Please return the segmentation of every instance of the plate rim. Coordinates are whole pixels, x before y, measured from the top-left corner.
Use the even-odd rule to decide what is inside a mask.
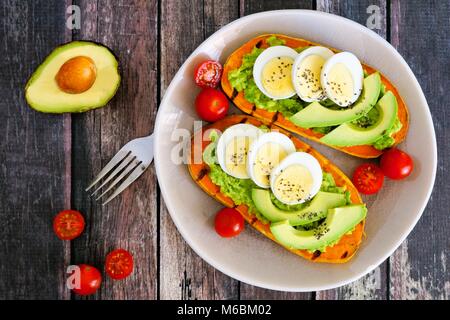
[[[429,107],[426,98],[420,85],[416,77],[408,64],[396,49],[386,40],[373,31],[354,21],[344,17],[329,13],[314,10],[300,9],[284,9],[282,10],[275,10],[265,11],[248,15],[234,20],[216,31],[207,38],[187,57],[174,76],[169,84],[159,105],[154,127],[155,140],[154,147],[154,157],[155,169],[159,187],[169,214],[176,227],[178,232],[182,235],[183,239],[196,254],[213,267],[223,273],[241,282],[251,285],[272,290],[288,292],[307,292],[327,290],[336,288],[353,282],[361,278],[372,271],[393,254],[402,244],[412,231],[423,214],[428,203],[434,187],[437,168],[437,143],[434,125]],[[414,85],[420,97],[419,103],[427,108],[426,112],[427,116],[425,120],[430,126],[430,133],[433,139],[432,152],[431,156],[433,173],[429,180],[429,185],[424,199],[413,222],[408,227],[397,242],[389,246],[389,250],[377,260],[375,264],[371,265],[366,269],[344,280],[332,282],[327,284],[304,287],[300,287],[296,286],[292,287],[280,286],[273,284],[269,284],[252,279],[251,280],[244,278],[232,271],[228,270],[211,259],[194,245],[188,235],[182,227],[179,220],[172,213],[174,209],[171,203],[168,199],[166,187],[160,181],[160,174],[159,155],[157,151],[160,143],[159,135],[162,115],[162,107],[175,87],[174,83],[181,77],[182,73],[188,63],[200,50],[203,45],[218,34],[230,29],[236,24],[259,17],[269,16],[275,13],[280,14],[287,13],[292,14],[321,15],[338,20],[342,23],[346,23],[351,24],[362,32],[378,41],[380,41],[401,61]]]

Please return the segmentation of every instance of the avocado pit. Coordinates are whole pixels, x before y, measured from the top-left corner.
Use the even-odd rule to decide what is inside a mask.
[[[86,56],[77,56],[66,61],[61,67],[55,77],[56,82],[59,88],[63,91],[67,93],[74,94],[78,94],[86,91],[91,88],[94,83],[96,79],[97,72],[96,67],[94,61],[90,58]]]

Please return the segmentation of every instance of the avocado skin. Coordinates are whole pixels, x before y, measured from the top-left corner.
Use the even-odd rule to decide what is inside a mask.
[[[91,110],[103,107],[115,96],[119,88],[122,78],[122,69],[117,56],[109,47],[99,42],[94,41],[90,40],[77,40],[64,43],[57,46],[44,58],[42,62],[28,78],[23,92],[25,100],[29,106],[37,112],[46,113],[62,114],[65,113],[82,113]],[[117,69],[118,80],[115,86],[112,91],[111,95],[101,103],[86,107],[81,107],[76,110],[72,110],[68,111],[64,110],[59,111],[57,110],[47,110],[42,106],[38,106],[29,100],[27,95],[27,91],[32,84],[39,76],[43,69],[50,61],[51,57],[69,46],[79,46],[82,45],[92,45],[99,46],[107,50],[109,54],[113,56],[116,62],[115,68]]]

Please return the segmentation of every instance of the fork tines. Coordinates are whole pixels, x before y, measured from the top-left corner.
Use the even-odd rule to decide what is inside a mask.
[[[117,187],[110,196],[106,200],[103,205],[107,204],[121,192],[138,177],[140,176],[145,169],[145,167],[140,167],[141,162],[133,155],[131,151],[120,150],[100,172],[86,189],[87,192],[96,185],[103,179],[102,183],[92,192],[91,196],[93,196],[102,190],[103,192],[94,200],[98,200],[103,197],[115,187]],[[124,181],[121,184],[117,184],[122,181]]]

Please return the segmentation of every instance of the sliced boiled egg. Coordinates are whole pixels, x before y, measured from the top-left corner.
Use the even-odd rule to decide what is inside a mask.
[[[319,163],[316,158],[309,154],[304,152],[294,152],[281,161],[279,165],[275,168],[273,170],[270,176],[270,183],[271,189],[275,197],[284,204],[292,205],[302,203],[312,198],[320,189],[322,182],[322,170]]]
[[[247,161],[249,146],[264,132],[255,126],[248,124],[237,124],[226,129],[220,137],[217,144],[216,151],[217,159],[223,171],[236,178],[243,179],[248,179],[249,177],[247,173]]]
[[[298,95],[302,100],[307,102],[320,101],[326,98],[321,82],[321,73],[323,66],[328,59],[335,54],[330,49],[319,46],[313,46],[315,47],[310,47],[302,51],[297,57],[294,62],[292,70],[292,76],[294,88]]]
[[[262,135],[250,145],[247,164],[247,171],[251,179],[259,186],[263,188],[270,188],[270,183],[269,178],[272,171],[286,156],[296,151],[294,143],[285,135],[278,132],[269,132]]]
[[[327,96],[330,99],[339,106],[346,107],[355,102],[361,94],[363,81],[363,70],[360,62],[356,56],[349,52],[341,52],[330,57],[323,66],[321,74],[321,82]]]
[[[256,85],[265,95],[275,100],[289,98],[296,94],[292,84],[292,72],[291,72],[293,63],[298,54],[294,49],[286,46],[274,46],[266,49],[259,55],[255,62],[253,69],[253,77]]]

